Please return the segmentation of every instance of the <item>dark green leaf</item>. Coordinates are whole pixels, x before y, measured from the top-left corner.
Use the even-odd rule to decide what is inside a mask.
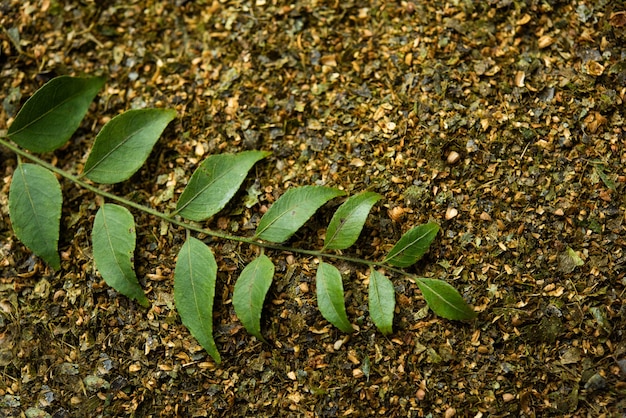
[[[423,278],[418,278],[416,281],[430,309],[437,315],[450,320],[467,320],[476,317],[476,313],[465,301],[456,289],[443,280]]]
[[[126,180],[136,172],[145,162],[155,144],[170,121],[176,117],[176,111],[168,109],[138,109],[127,111],[111,119],[102,129],[97,136],[92,149],[83,170],[83,175],[95,182],[107,184],[117,183]]]
[[[62,203],[62,194],[60,186],[55,176],[45,168],[32,164],[18,164],[13,176],[9,192],[9,214],[15,234],[22,243],[56,270],[60,269],[60,259],[57,248],[60,228],[59,224],[61,215]]]
[[[318,306],[322,316],[332,324],[345,333],[352,333],[354,330],[351,325],[346,313],[342,280],[339,270],[333,266],[324,262],[320,262],[317,270],[316,279],[316,287]]]
[[[261,333],[260,322],[263,306],[267,292],[271,285],[274,273],[274,266],[270,259],[265,255],[261,255],[245,267],[235,285],[232,300],[233,306],[238,317],[248,332],[260,340],[265,341]]]
[[[196,221],[201,221],[209,218],[224,208],[237,191],[251,168],[258,161],[266,157],[270,153],[261,151],[246,151],[236,154],[224,154],[208,156],[193,174],[178,201],[176,211],[185,218]]]
[[[320,207],[333,198],[343,195],[344,192],[333,188],[321,186],[304,186],[289,190],[280,197],[270,208],[265,214],[260,221],[256,231],[256,237],[271,242],[283,242],[290,238],[317,210]]]
[[[127,297],[135,299],[143,306],[148,307],[150,304],[143,291],[135,274],[132,258],[134,253],[136,240],[134,219],[132,215],[126,208],[113,204],[105,204],[98,211],[95,217],[92,235],[94,261],[98,270],[107,284]]]
[[[95,96],[105,83],[104,77],[78,77],[62,76],[53,79],[36,91],[30,99],[22,107],[8,131],[8,136],[19,145],[33,152],[46,152],[55,150],[64,144],[78,128]]]
[[[194,337],[216,362],[220,363],[221,359],[213,337],[213,309],[217,271],[217,265],[211,250],[200,240],[190,237],[180,249],[175,269],[174,280],[174,294],[176,307],[183,323]]]
[[[388,264],[399,267],[407,267],[417,262],[424,254],[427,251],[439,230],[439,226],[432,222],[427,224],[418,226],[406,232],[390,251],[385,260]]]
[[[370,315],[374,323],[383,334],[387,335],[392,333],[392,328],[395,305],[395,295],[394,288],[390,280],[382,274],[372,268],[369,281],[369,309]]]
[[[369,213],[373,206],[382,196],[373,192],[365,192],[351,197],[339,207],[332,218],[327,230],[325,240],[324,249],[346,249],[355,243],[359,236]]]

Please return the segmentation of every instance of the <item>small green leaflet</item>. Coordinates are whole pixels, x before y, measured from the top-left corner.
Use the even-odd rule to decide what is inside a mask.
[[[374,323],[384,336],[392,333],[392,328],[395,305],[395,295],[394,288],[390,280],[382,274],[372,268],[369,281],[369,291],[368,298],[370,315]]]
[[[248,332],[261,341],[266,341],[261,333],[260,322],[263,306],[267,292],[271,285],[275,268],[269,257],[265,255],[261,255],[245,267],[235,284],[232,300],[233,306],[238,317]]]
[[[394,246],[386,257],[385,262],[396,267],[407,267],[412,265],[418,261],[427,251],[439,230],[439,226],[436,223],[433,222],[415,227],[404,234]]]
[[[60,269],[60,259],[57,248],[59,237],[62,202],[62,195],[61,188],[54,174],[42,167],[32,164],[19,164],[13,176],[9,192],[9,214],[15,234],[22,243],[56,270]]]
[[[316,279],[316,288],[318,307],[322,316],[332,324],[345,333],[352,333],[354,330],[351,325],[346,313],[342,280],[339,270],[333,266],[324,262],[320,262],[317,270]]]
[[[181,195],[177,203],[176,212],[188,220],[201,221],[209,218],[224,208],[240,187],[249,171],[255,163],[269,155],[269,152],[257,151],[246,151],[235,154],[226,154],[212,155],[205,159],[192,175],[188,184]]]
[[[83,170],[83,175],[96,183],[110,184],[117,183],[128,179],[143,165],[155,144],[170,121],[176,117],[176,111],[169,109],[136,109],[127,111],[111,119],[98,134]]]
[[[567,256],[570,257],[571,261],[575,266],[580,267],[580,266],[584,265],[584,262],[578,254],[572,248],[568,247],[567,246],[566,253],[567,251]]]
[[[174,275],[174,295],[176,308],[181,318],[182,322],[192,335],[217,363],[222,362],[213,337],[213,309],[217,271],[217,265],[214,257],[210,249],[197,238],[189,237],[179,252]]]
[[[359,236],[372,207],[382,196],[373,192],[365,192],[351,197],[342,204],[333,216],[327,229],[324,246],[324,249],[345,249],[351,246],[355,243]]]
[[[149,307],[150,303],[144,293],[135,274],[132,259],[134,253],[136,240],[134,219],[131,213],[124,207],[113,204],[105,204],[98,211],[95,218],[92,233],[93,257],[98,270],[107,284],[122,294],[130,298],[135,299],[144,307]]]
[[[299,188],[290,189],[281,196],[270,208],[265,214],[260,221],[256,231],[255,238],[259,238],[267,241],[279,243],[287,240],[323,205],[330,200],[334,198],[345,194],[343,191],[333,188],[322,186],[304,186]]]
[[[430,309],[437,315],[450,320],[468,320],[476,317],[476,313],[465,301],[456,289],[443,280],[424,278],[417,278],[416,281]]]
[[[606,187],[613,191],[616,191],[616,187],[615,182],[604,172],[605,168],[601,161],[599,160],[593,160],[592,163],[597,174],[602,181],[604,183]]]
[[[100,77],[78,77],[62,76],[53,79],[36,91],[20,110],[8,131],[8,136],[17,144],[33,152],[47,152],[52,151],[60,147],[69,139],[79,126],[95,96],[104,84],[105,79]]]

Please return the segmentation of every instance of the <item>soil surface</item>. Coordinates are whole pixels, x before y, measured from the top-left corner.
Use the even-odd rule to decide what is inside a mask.
[[[60,271],[52,271],[13,237],[6,200],[17,157],[0,146],[0,416],[55,417],[354,416],[443,417],[626,416],[626,233],[624,101],[626,97],[626,2],[619,0],[343,1],[115,1],[4,0],[0,4],[0,129],[5,131],[28,96],[56,75],[106,75],[107,82],[77,133],[63,148],[42,157],[68,172],[79,173],[97,132],[110,119],[128,108],[173,108],[177,113],[142,169],[131,180],[105,189],[164,212],[172,209],[191,174],[206,155],[254,149],[273,151],[270,157],[256,165],[233,202],[202,227],[250,236],[263,211],[291,186],[319,184],[342,188],[351,194],[370,189],[385,196],[374,209],[359,242],[344,253],[378,261],[409,228],[433,219],[443,228],[427,255],[410,273],[449,281],[479,313],[473,322],[453,322],[430,313],[413,279],[393,275],[397,301],[393,335],[384,338],[367,314],[367,268],[334,262],[344,274],[348,315],[358,331],[349,337],[327,323],[315,307],[315,258],[267,251],[278,268],[261,322],[268,344],[248,335],[237,320],[231,302],[234,282],[258,249],[221,240],[208,240],[219,266],[213,327],[223,362],[217,366],[183,326],[173,304],[172,273],[186,231],[135,211],[138,241],[135,257],[137,272],[152,304],[148,310],[110,289],[94,269],[89,234],[101,198],[64,180]],[[334,204],[328,205],[288,245],[319,250]],[[258,202],[245,206],[247,190],[258,190]]]

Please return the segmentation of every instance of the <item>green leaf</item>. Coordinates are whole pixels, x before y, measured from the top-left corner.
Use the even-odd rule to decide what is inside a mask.
[[[131,213],[124,207],[113,204],[105,204],[98,211],[95,217],[92,233],[93,255],[96,266],[98,270],[107,284],[122,294],[137,301],[145,307],[151,306],[144,293],[135,274],[132,258],[134,253],[136,240],[134,219]]]
[[[351,197],[338,208],[330,222],[327,230],[323,249],[346,249],[355,243],[359,236],[372,207],[382,196],[373,192],[365,192]]]
[[[62,202],[62,195],[61,188],[54,174],[42,167],[32,164],[18,164],[12,180],[9,192],[9,214],[15,234],[22,243],[56,270],[60,269],[60,259],[57,248],[59,237]]]
[[[583,265],[584,265],[584,261],[581,258],[572,248],[568,247],[567,247],[566,251],[567,255],[571,260],[571,261],[575,266],[579,267]]]
[[[374,323],[381,332],[385,335],[391,334],[395,305],[395,295],[394,288],[390,280],[382,274],[372,268],[369,281],[369,295],[368,295],[370,315]]]
[[[216,362],[220,363],[221,359],[213,337],[213,308],[217,271],[217,265],[211,250],[200,240],[190,237],[179,251],[174,274],[174,295],[176,307],[183,323],[194,337]]]
[[[352,333],[354,330],[351,325],[346,313],[342,280],[339,270],[333,266],[324,262],[320,262],[317,270],[316,279],[316,287],[318,306],[322,316],[332,324],[345,333]]]
[[[333,198],[346,194],[343,191],[333,188],[322,186],[304,186],[288,190],[282,195],[270,208],[261,219],[257,228],[255,237],[272,242],[283,242],[290,238],[317,210],[320,207]]]
[[[237,191],[251,168],[258,161],[268,156],[270,152],[256,151],[247,151],[236,154],[223,154],[210,156],[204,160],[193,174],[178,201],[176,210],[181,216],[194,221],[201,221],[209,218],[224,208]]]
[[[416,281],[430,309],[437,315],[450,320],[468,320],[476,317],[476,313],[465,301],[456,289],[443,280],[423,278],[418,278]]]
[[[136,109],[127,111],[110,120],[98,134],[84,168],[83,175],[95,182],[107,184],[117,183],[126,180],[136,172],[145,162],[155,144],[170,121],[176,117],[176,111],[169,109]]]
[[[20,110],[8,131],[8,136],[19,145],[33,152],[45,152],[52,151],[60,147],[69,139],[79,126],[95,96],[104,84],[105,80],[101,77],[78,77],[62,76],[53,79],[36,91]]]
[[[439,230],[439,226],[435,223],[430,223],[418,226],[406,232],[394,246],[386,257],[385,262],[396,267],[407,267],[417,262],[424,254],[427,251]]]
[[[275,268],[270,259],[266,255],[262,255],[245,267],[235,285],[232,300],[233,306],[238,317],[248,332],[257,338],[262,341],[266,341],[261,333],[260,323],[263,306],[267,292],[272,282]]]

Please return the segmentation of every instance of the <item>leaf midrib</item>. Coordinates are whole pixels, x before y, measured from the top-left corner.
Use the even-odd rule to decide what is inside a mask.
[[[64,105],[77,97],[81,96],[86,91],[80,90],[73,95],[67,97],[67,98],[48,110],[40,114],[40,116],[36,117],[31,121],[27,123],[19,129],[13,132],[9,132],[8,137],[20,134],[21,132],[34,125],[38,122],[46,117]],[[86,90],[90,92],[90,89]]]
[[[120,148],[128,143],[131,139],[139,134],[143,131],[147,129],[147,127],[143,127],[134,131],[121,141],[101,158],[94,163],[90,168],[83,173],[83,175],[88,177],[88,175],[92,172],[100,165]]]
[[[185,208],[191,204],[202,194],[219,180],[226,176],[228,174],[233,171],[233,166],[231,168],[219,175],[215,176],[210,182],[206,184],[206,186],[201,188],[201,189],[185,202],[181,206],[181,207],[176,209],[177,214],[178,213],[182,212]],[[200,167],[201,170],[204,167]]]

